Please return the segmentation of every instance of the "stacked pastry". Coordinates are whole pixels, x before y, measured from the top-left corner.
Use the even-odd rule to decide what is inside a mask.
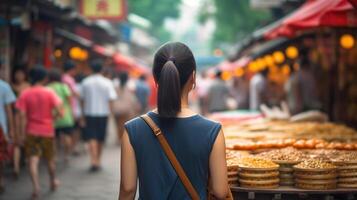
[[[346,152],[342,154],[341,154],[333,160],[333,162],[338,168],[338,182],[337,187],[342,188],[357,188],[357,152]]]
[[[262,158],[254,157],[243,157],[238,160],[239,172],[239,182],[241,187],[252,188],[264,188],[268,189],[273,188],[277,188],[279,185],[279,172],[278,170],[279,166],[273,162]]]
[[[280,185],[283,186],[292,186],[294,185],[293,166],[297,164],[307,156],[302,152],[296,149],[291,147],[286,148],[273,150],[266,152],[261,153],[257,155],[258,157],[265,158],[272,160],[274,162],[279,165],[279,171]]]
[[[231,186],[238,186],[238,165],[237,160],[236,158],[232,158],[232,159],[227,160],[228,177],[228,184]]]
[[[335,189],[337,182],[337,167],[334,165],[321,159],[310,159],[302,162],[294,166],[294,170],[295,184],[297,188],[306,189],[316,190],[320,190]]]

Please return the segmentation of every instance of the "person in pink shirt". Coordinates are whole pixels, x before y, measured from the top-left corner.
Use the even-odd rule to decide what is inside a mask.
[[[50,180],[50,186],[53,191],[58,187],[59,183],[58,179],[56,178],[55,169],[56,168],[54,159],[55,155],[54,135],[54,121],[55,117],[53,113],[58,116],[62,116],[61,107],[62,102],[59,97],[51,90],[45,87],[47,76],[47,71],[41,67],[34,67],[30,72],[30,77],[32,86],[24,91],[22,93],[16,103],[16,107],[20,111],[21,121],[21,132],[26,135],[24,144],[25,146],[25,153],[29,162],[29,168],[33,186],[33,190],[32,199],[36,199],[39,197],[40,187],[38,173],[38,165],[41,157],[44,157],[47,161]]]

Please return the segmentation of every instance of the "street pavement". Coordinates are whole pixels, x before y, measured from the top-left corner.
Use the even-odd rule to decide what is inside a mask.
[[[41,190],[41,200],[110,200],[117,199],[119,187],[120,148],[115,143],[115,137],[113,123],[110,123],[110,129],[106,147],[104,150],[102,161],[102,170],[97,173],[91,173],[88,171],[89,167],[89,157],[84,153],[77,157],[72,157],[68,165],[66,165],[62,162],[59,161],[57,167],[57,173],[62,185],[54,192],[50,192],[47,170],[43,161],[40,168]],[[24,167],[21,173],[19,179],[15,181],[8,173],[5,182],[6,186],[6,190],[4,194],[0,196],[0,200],[26,200],[30,199],[32,188],[30,177],[27,170]]]

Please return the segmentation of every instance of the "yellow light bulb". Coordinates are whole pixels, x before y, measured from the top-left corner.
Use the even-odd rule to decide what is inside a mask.
[[[240,77],[244,75],[244,71],[242,67],[240,67],[235,70],[235,75],[238,77]]]
[[[273,54],[273,56],[275,63],[280,64],[284,62],[285,58],[284,54],[280,51],[275,51]]]
[[[355,40],[353,36],[349,34],[345,34],[341,36],[340,40],[340,44],[343,48],[348,49],[352,48],[354,46]]]
[[[287,57],[291,59],[293,59],[297,58],[299,53],[297,48],[294,46],[289,46],[286,50],[285,52]]]

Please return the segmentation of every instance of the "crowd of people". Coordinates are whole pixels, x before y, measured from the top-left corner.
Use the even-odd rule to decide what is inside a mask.
[[[245,110],[260,111],[262,105],[273,107],[276,106],[280,106],[281,102],[286,102],[289,108],[289,111],[291,115],[297,114],[309,110],[321,109],[321,103],[319,102],[316,81],[313,76],[308,60],[302,58],[295,66],[291,65],[290,74],[284,84],[278,84],[268,78],[269,73],[269,69],[267,68],[256,73],[253,76],[249,78],[247,73],[239,77],[235,76],[229,81],[223,80],[222,71],[217,70],[213,78],[207,76],[206,72],[202,73],[199,79],[197,87],[197,92],[201,113],[205,114],[222,111],[231,110]]]
[[[22,163],[27,163],[33,186],[32,198],[35,199],[39,197],[40,190],[39,173],[38,169],[41,158],[45,158],[49,173],[51,190],[56,190],[60,183],[56,175],[56,162],[61,160],[68,165],[70,161],[70,157],[78,155],[80,146],[85,146],[90,159],[89,172],[95,173],[101,170],[101,157],[107,131],[108,117],[115,116],[118,133],[118,145],[124,129],[124,123],[131,118],[148,110],[148,100],[150,93],[150,88],[147,84],[145,74],[136,79],[130,79],[128,73],[124,72],[118,73],[111,68],[104,67],[101,60],[90,61],[91,74],[83,76],[73,61],[66,61],[61,69],[54,68],[46,69],[41,66],[32,66],[28,72],[24,69],[19,69],[14,72],[13,82],[9,83],[0,79],[0,192],[4,191],[6,184],[3,177],[5,164],[11,163],[13,167],[13,173],[15,178],[19,177]]]

